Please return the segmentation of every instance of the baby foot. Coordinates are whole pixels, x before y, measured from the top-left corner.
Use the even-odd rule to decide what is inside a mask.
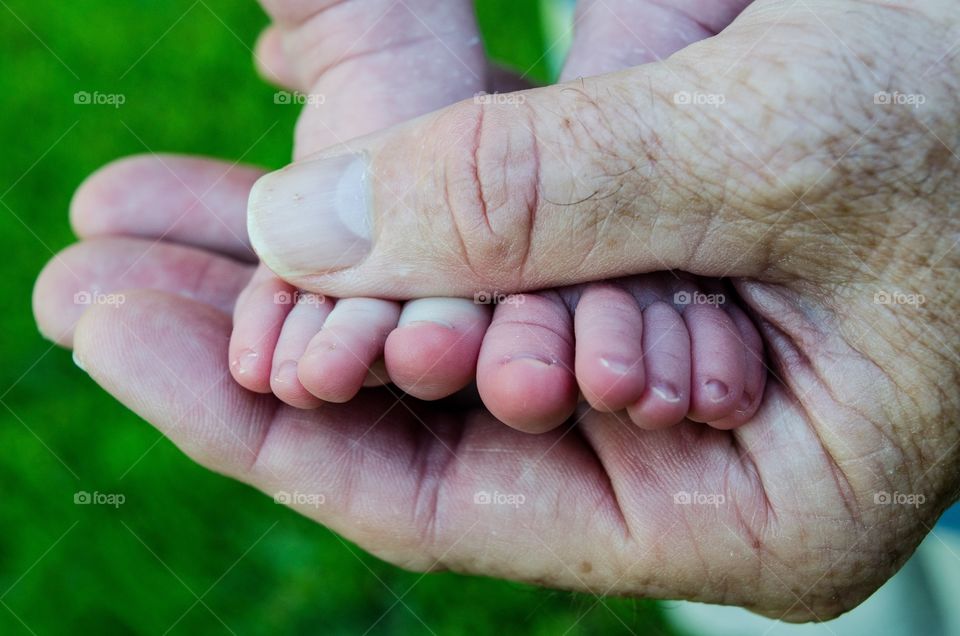
[[[262,267],[238,300],[230,349],[231,370],[235,379],[247,389],[263,393],[272,392],[283,401],[298,408],[314,408],[325,402],[348,402],[365,386],[377,386],[391,381],[409,394],[431,401],[451,395],[473,382],[481,343],[490,321],[491,307],[463,299],[435,298],[410,301],[404,304],[378,299],[335,299],[294,289]]]
[[[664,273],[645,275],[542,292],[497,297],[479,293],[476,299],[422,299],[401,305],[388,301],[364,299],[335,300],[290,289],[275,291],[275,303],[293,305],[283,323],[261,331],[262,349],[273,351],[272,361],[252,377],[246,370],[245,385],[255,379],[287,403],[302,408],[351,400],[362,387],[393,381],[401,390],[423,399],[438,399],[456,393],[475,377],[484,405],[504,423],[527,432],[543,432],[564,423],[574,412],[581,392],[592,408],[609,413],[625,410],[632,422],[645,429],[665,428],[686,418],[720,428],[732,428],[749,420],[758,407],[766,380],[761,339],[754,325],[721,284]],[[273,291],[276,279],[267,278],[262,284]],[[233,365],[235,377],[244,361],[240,356]]]
[[[766,380],[761,337],[747,315],[733,302],[730,291],[718,283],[660,273],[508,297],[497,306],[478,358],[477,383],[484,405],[503,422],[526,432],[542,432],[564,423],[575,411],[580,391],[593,408],[605,412],[626,411],[632,421],[644,429],[658,429],[674,425],[686,418],[718,428],[733,428],[748,421],[759,406]]]
[[[320,13],[293,11],[268,31],[259,45],[261,65],[269,76],[288,84],[287,88],[321,98],[305,106],[297,125],[297,158],[395,124],[472,96],[485,88],[486,63],[470,0],[439,2],[432,0],[385,1],[366,0],[335,5]],[[386,346],[397,360],[408,360],[396,372],[401,386],[410,386],[414,394],[427,400],[452,393],[473,380],[473,370],[458,375],[465,350],[476,351],[489,318],[489,308],[472,307],[456,300],[417,301],[401,308],[398,303],[372,299],[329,300],[314,294],[301,294],[261,266],[237,302],[230,348],[231,371],[239,383],[250,390],[263,393],[274,391],[284,402],[306,409],[325,401],[343,402],[353,397],[362,385],[386,383],[387,372],[377,362]],[[458,365],[446,365],[444,352],[457,357]],[[405,334],[416,334],[413,350]],[[440,322],[423,322],[425,312]],[[421,357],[436,363],[419,365]]]

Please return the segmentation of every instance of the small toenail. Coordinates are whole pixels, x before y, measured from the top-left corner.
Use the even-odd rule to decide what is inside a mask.
[[[671,383],[657,383],[652,386],[651,389],[656,395],[665,401],[673,403],[680,400],[679,392],[677,390]]]
[[[288,360],[280,364],[273,377],[274,382],[281,384],[293,384],[297,379],[297,373],[298,369],[296,361]]]
[[[708,397],[714,402],[718,402],[724,399],[729,393],[729,389],[725,383],[717,380],[708,380],[703,386]]]
[[[744,393],[739,403],[737,411],[742,413],[747,411],[751,405],[753,400],[750,394]]]
[[[503,362],[504,364],[516,361],[520,362],[521,361],[534,364],[535,365],[552,366],[557,364],[557,360],[555,358],[534,354],[518,354],[510,356],[510,355],[504,357]]]
[[[238,374],[243,375],[252,371],[252,367],[260,356],[257,352],[251,349],[244,349],[232,363],[232,366],[236,369]]]
[[[619,375],[625,375],[630,372],[634,365],[628,365],[628,364],[618,360],[613,360],[603,357],[599,358],[600,364],[605,368]]]
[[[430,320],[422,319],[404,323],[397,326],[401,328],[410,326],[437,325],[449,329],[454,330],[455,328],[452,324],[438,320]]]

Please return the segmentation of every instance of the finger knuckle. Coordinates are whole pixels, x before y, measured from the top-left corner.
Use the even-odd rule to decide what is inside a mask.
[[[522,105],[464,103],[452,109],[446,124],[457,130],[453,138],[459,141],[446,152],[440,187],[444,195],[447,212],[465,261],[475,278],[506,280],[522,271],[529,252],[539,200],[539,159],[536,136],[532,128],[525,123]]]

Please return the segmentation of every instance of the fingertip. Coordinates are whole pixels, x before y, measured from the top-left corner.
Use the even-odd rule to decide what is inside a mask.
[[[726,309],[740,333],[744,347],[745,370],[744,375],[744,390],[737,407],[728,417],[709,423],[710,426],[723,430],[729,430],[744,425],[752,419],[761,405],[767,380],[767,370],[764,363],[764,352],[763,341],[752,320],[739,308],[730,304]]]
[[[70,347],[73,343],[75,327],[82,313],[82,308],[77,306],[75,302],[69,305],[63,300],[67,298],[76,298],[78,280],[68,264],[76,252],[81,249],[78,245],[72,245],[58,254],[45,265],[38,276],[33,288],[31,298],[32,311],[39,331],[44,338],[61,346]]]
[[[83,238],[111,233],[113,211],[126,209],[126,199],[132,184],[139,183],[149,169],[148,164],[156,163],[157,157],[141,154],[116,159],[99,168],[84,179],[76,189],[69,204],[69,220],[71,228],[76,236]]]
[[[643,394],[637,402],[627,408],[633,422],[643,429],[657,430],[678,424],[686,416],[690,403],[691,353],[689,332],[682,318],[675,308],[657,300],[643,311],[644,327],[642,343],[644,364],[646,371],[646,383]]]

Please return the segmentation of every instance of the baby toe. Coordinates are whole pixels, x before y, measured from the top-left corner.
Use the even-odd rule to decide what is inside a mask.
[[[398,326],[387,338],[385,349],[386,369],[393,383],[407,393],[424,400],[434,400],[446,397],[464,388],[475,379],[477,362],[483,338],[491,319],[490,307],[470,300],[453,298],[431,298],[410,301],[405,304],[401,313]]]
[[[570,417],[576,407],[578,391],[573,370],[574,348],[570,313],[557,294],[527,294],[512,296],[496,306],[491,324],[483,340],[477,367],[477,383],[481,399],[494,416],[513,428],[530,433],[545,432],[560,425]]]

